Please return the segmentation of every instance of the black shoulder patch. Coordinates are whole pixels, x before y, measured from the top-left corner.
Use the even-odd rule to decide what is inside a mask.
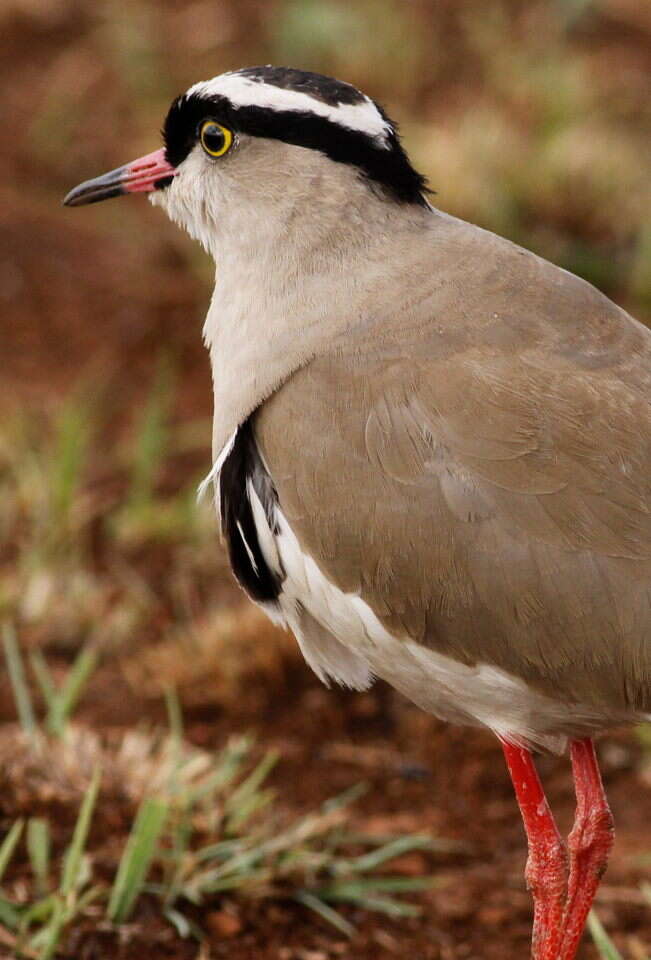
[[[356,88],[352,85],[334,78],[311,72],[287,67],[269,66],[245,68],[237,71],[237,74],[284,89],[304,93],[331,106],[346,104],[350,105],[364,102],[365,96]]]
[[[283,578],[269,568],[261,549],[247,488],[247,481],[251,482],[265,510],[270,527],[275,532],[274,508],[277,503],[277,495],[271,479],[263,463],[257,448],[250,419],[239,428],[232,449],[222,466],[219,482],[221,523],[233,572],[238,582],[252,599],[259,602],[276,601],[281,591]]]

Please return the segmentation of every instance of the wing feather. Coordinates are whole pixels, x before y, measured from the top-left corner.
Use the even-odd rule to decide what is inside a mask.
[[[338,588],[362,596],[392,634],[415,640],[465,663],[491,663],[556,696],[622,709],[651,709],[651,334],[584,283],[538,261],[532,270],[542,289],[533,292],[510,279],[511,291],[495,287],[494,300],[512,305],[508,321],[484,298],[472,294],[444,320],[423,297],[420,321],[396,318],[380,340],[352,332],[346,346],[320,356],[294,375],[260,410],[255,428],[285,513],[304,549]]]

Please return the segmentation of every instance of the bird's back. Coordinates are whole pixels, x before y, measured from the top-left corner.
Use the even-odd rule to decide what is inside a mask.
[[[387,272],[403,270],[401,303],[370,290],[367,313],[295,374],[257,411],[254,429],[284,512],[303,549],[333,585],[367,603],[391,635],[468,666],[487,663],[559,703],[581,703],[602,723],[651,709],[651,334],[591,286],[510,243],[460,221],[442,217],[414,254],[400,254]]]

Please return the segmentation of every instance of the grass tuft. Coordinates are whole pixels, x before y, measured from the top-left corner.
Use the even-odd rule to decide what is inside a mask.
[[[48,732],[55,736],[61,736],[65,730],[66,724],[76,705],[87,682],[97,663],[97,655],[94,650],[84,647],[80,651],[74,661],[61,687],[57,689],[49,676],[45,662],[41,655],[37,652],[33,655],[32,664],[35,668],[35,676],[43,678],[48,677],[41,689],[48,705],[48,710],[45,720],[45,724]]]
[[[32,818],[28,823],[26,844],[33,877],[33,898],[16,902],[5,896],[0,896],[0,921],[15,937],[16,955],[41,960],[51,960],[59,949],[65,932],[79,917],[83,916],[100,891],[99,887],[90,885],[91,868],[86,849],[90,825],[98,794],[101,774],[97,767],[83,797],[71,839],[61,858],[60,883],[52,893],[48,893],[52,876],[50,865],[50,826],[47,820]],[[22,822],[17,820],[0,848],[0,878],[16,849],[22,833]]]
[[[183,720],[176,695],[168,690],[169,733],[130,733],[117,745],[103,742],[67,721],[65,738],[36,730],[40,748],[35,752],[25,732],[25,749],[31,751],[31,769],[39,761],[44,769],[67,769],[73,756],[82,767],[88,754],[99,760],[80,794],[81,799],[71,840],[59,858],[52,856],[52,824],[45,818],[32,818],[27,822],[26,845],[32,878],[22,878],[19,897],[0,896],[0,921],[15,935],[17,947],[29,957],[46,960],[61,949],[69,932],[87,916],[102,916],[106,924],[118,927],[136,919],[142,894],[153,897],[165,917],[179,935],[204,939],[200,924],[188,914],[188,907],[207,907],[226,892],[241,899],[279,898],[300,903],[349,937],[356,929],[340,909],[346,905],[395,917],[413,916],[419,907],[400,898],[432,886],[434,877],[410,877],[386,872],[392,861],[410,851],[436,852],[442,845],[422,833],[398,837],[365,836],[350,828],[352,805],[365,788],[361,784],[323,803],[318,809],[295,819],[288,818],[267,782],[280,757],[271,749],[258,756],[251,737],[234,737],[216,754],[190,746],[183,738]],[[120,789],[142,794],[129,837],[118,852],[112,844],[113,881],[96,878],[88,841],[102,781],[106,790]],[[0,880],[8,869],[25,832],[23,821],[16,821],[0,847]],[[86,672],[73,669],[75,691],[80,694]],[[51,675],[39,660],[41,680]],[[52,700],[54,684],[48,678],[45,682]]]
[[[33,674],[47,708],[44,725],[46,731],[56,737],[63,736],[69,719],[97,662],[97,655],[94,650],[84,647],[79,652],[61,685],[57,686],[42,654],[38,650],[30,652],[29,659]],[[27,680],[21,651],[12,626],[6,622],[3,626],[3,647],[9,678],[20,724],[27,736],[35,743],[39,729]]]

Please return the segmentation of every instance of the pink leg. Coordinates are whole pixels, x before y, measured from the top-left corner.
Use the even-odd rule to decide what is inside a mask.
[[[528,749],[502,741],[502,745],[520,809],[528,842],[528,857],[525,874],[526,882],[534,900],[534,919],[532,941],[532,960],[559,960],[563,931],[563,920],[566,893],[567,857],[565,848],[547,801],[531,754]]]
[[[564,933],[559,960],[574,960],[589,912],[601,878],[606,868],[614,837],[613,820],[601,779],[592,739],[572,740],[570,747],[577,802],[575,821],[568,839],[570,855],[570,870],[567,903],[564,921]]]

